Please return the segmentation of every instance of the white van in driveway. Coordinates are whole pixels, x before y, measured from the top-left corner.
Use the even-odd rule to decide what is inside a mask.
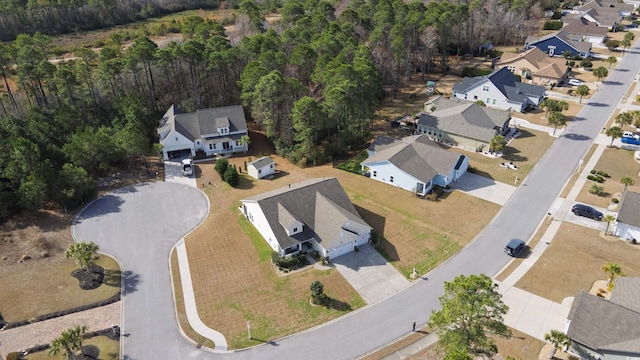
[[[191,176],[193,173],[193,164],[191,159],[186,159],[182,160],[182,171],[184,176]]]

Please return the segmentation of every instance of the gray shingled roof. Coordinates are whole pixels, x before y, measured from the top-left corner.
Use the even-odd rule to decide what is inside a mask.
[[[617,221],[631,226],[640,227],[640,193],[632,192],[627,190],[622,196],[622,200],[620,204],[617,217]]]
[[[284,249],[313,237],[326,249],[334,247],[335,243],[340,241],[340,237],[336,235],[343,231],[341,227],[347,220],[370,227],[360,216],[335,177],[323,179],[311,179],[241,200],[243,202],[257,202],[264,214],[280,245]],[[305,224],[303,233],[289,237],[281,225],[281,221],[290,222],[292,217]],[[279,219],[280,207],[286,208],[287,219]]]
[[[595,23],[591,22],[587,19],[581,16],[577,19],[573,21],[566,25],[562,28],[563,32],[571,34],[577,34],[591,36],[605,36],[608,32],[608,28],[599,26]]]
[[[484,107],[477,104],[459,100],[452,100],[444,99],[432,103],[437,109],[433,112],[420,114],[418,124],[438,129],[445,132],[483,141],[490,141],[496,134],[497,129],[501,129],[504,124],[511,118],[510,112]]]
[[[524,103],[527,96],[543,97],[545,93],[545,88],[542,86],[523,83],[518,81],[514,74],[509,71],[506,67],[504,67],[486,76],[474,77],[465,77],[462,83],[453,84],[453,91],[465,93],[472,88],[485,81],[489,80],[505,97],[511,101],[519,103]]]
[[[618,277],[615,281],[615,285],[609,301],[624,307],[625,307],[638,313],[640,313],[640,278],[634,277]]]
[[[590,294],[580,291],[576,296],[568,316],[570,323],[567,335],[574,341],[600,351],[604,350],[640,354],[640,314],[622,306]]]
[[[217,133],[217,129],[221,127],[229,127],[229,132],[236,132],[247,131],[247,127],[246,120],[242,106],[238,105],[198,110],[194,113],[183,113],[172,105],[160,121],[158,131],[159,134],[166,134],[168,129],[174,129],[192,141],[196,139],[202,138],[202,135]],[[164,138],[160,140],[163,143]]]
[[[417,179],[425,183],[429,183],[437,174],[448,175],[457,163],[460,157],[465,155],[459,154],[442,149],[425,135],[418,135],[404,138],[396,141],[395,145],[386,147],[376,153],[361,163],[361,165],[367,166],[374,163],[388,161],[403,171]]]
[[[247,164],[247,166],[251,165],[255,167],[257,169],[259,169],[269,164],[274,162],[273,159],[268,156],[264,156]]]

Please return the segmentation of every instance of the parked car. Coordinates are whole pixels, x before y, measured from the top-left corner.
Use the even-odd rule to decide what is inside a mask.
[[[634,137],[634,133],[629,131],[624,131],[622,137]]]
[[[182,171],[184,176],[191,176],[193,173],[193,164],[191,159],[186,159],[182,160]]]
[[[634,159],[639,160],[640,160],[640,151],[635,151],[634,155]]]
[[[513,239],[509,241],[509,243],[505,246],[504,250],[507,254],[513,257],[518,257],[525,247],[525,243],[523,240],[517,239]]]
[[[578,79],[573,78],[568,81],[569,85],[576,86],[583,85],[584,83],[584,82]]]
[[[622,137],[621,142],[627,144],[636,145],[640,145],[640,138],[638,138],[634,136],[635,137]]]
[[[571,210],[575,215],[590,218],[599,221],[601,221],[603,217],[603,213],[593,208],[593,207],[581,204],[575,204],[572,208]]]

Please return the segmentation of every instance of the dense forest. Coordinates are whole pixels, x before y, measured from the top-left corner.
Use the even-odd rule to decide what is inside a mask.
[[[175,25],[185,41],[160,48],[149,38],[149,30],[143,27],[128,47],[123,46],[124,35],[114,34],[100,50],[78,47],[72,61],[50,62],[51,38],[38,32],[18,35],[12,43],[0,44],[0,154],[0,221],[18,211],[35,211],[51,201],[70,209],[90,199],[96,193],[96,178],[107,173],[114,164],[125,164],[133,158],[150,152],[156,139],[155,130],[159,116],[173,103],[185,111],[242,103],[250,119],[263,129],[280,154],[301,165],[322,163],[368,141],[374,110],[385,95],[403,86],[412,74],[445,71],[448,56],[477,52],[479,44],[489,41],[499,44],[520,44],[534,27],[537,8],[523,0],[476,0],[469,2],[404,2],[400,0],[354,0],[337,4],[324,0],[291,0],[277,6],[282,20],[268,25],[262,14],[273,9],[273,5],[244,0],[239,5],[236,28],[242,30],[243,38],[231,42],[222,24],[196,16],[187,17]],[[43,8],[59,6],[43,0]],[[38,8],[30,1],[26,5],[27,10]],[[9,85],[15,81],[18,91]],[[6,8],[8,0],[0,0]]]

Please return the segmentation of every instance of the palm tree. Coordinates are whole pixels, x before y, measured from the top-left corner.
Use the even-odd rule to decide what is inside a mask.
[[[611,222],[615,220],[617,218],[614,216],[609,214],[605,216],[604,216],[603,220],[607,222],[607,226],[605,230],[605,234],[606,236],[608,234],[608,230]]]
[[[71,328],[63,331],[60,336],[52,341],[48,353],[53,356],[54,356],[61,352],[65,354],[69,360],[73,360],[75,357],[74,351],[80,349],[82,353],[82,339],[87,330],[86,326],[77,325],[75,328]]]
[[[618,124],[622,127],[626,125],[630,125],[631,124],[633,120],[633,116],[631,113],[627,112],[621,112],[616,116],[615,121]]]
[[[624,39],[619,43],[623,46],[623,50],[625,50],[630,47],[631,43],[631,40],[627,39]]]
[[[501,151],[504,147],[504,136],[500,135],[496,135],[491,139],[489,143],[489,147],[490,151],[494,151],[496,152]]]
[[[604,67],[598,67],[593,70],[593,75],[600,81],[608,76],[608,70]]]
[[[75,258],[78,264],[82,269],[86,271],[90,269],[93,264],[95,264],[95,256],[99,249],[98,245],[92,242],[79,242],[71,245],[65,252],[65,258]]]
[[[624,185],[624,189],[623,192],[626,192],[627,188],[627,186],[634,185],[635,181],[630,177],[624,177],[620,179],[620,182]]]
[[[242,144],[244,144],[246,145],[245,152],[249,149],[249,146],[251,143],[250,137],[247,135],[242,135],[240,140]]]
[[[613,284],[616,277],[624,276],[621,266],[615,263],[609,262],[608,262],[604,265],[603,265],[602,269],[608,276],[609,289],[611,290],[613,288]]]
[[[633,110],[635,111],[630,111],[631,114],[633,119],[633,126],[640,128],[640,110]]]
[[[549,125],[553,125],[554,127],[553,135],[555,135],[557,127],[566,125],[566,117],[561,113],[556,111],[552,111],[550,116],[548,118],[548,123]]]
[[[617,126],[615,126],[608,128],[606,131],[606,135],[610,137],[611,137],[611,141],[610,146],[611,148],[613,145],[613,141],[617,138],[618,138],[622,137],[623,133],[622,128],[621,128]]]
[[[560,331],[556,330],[551,330],[550,333],[545,334],[545,340],[551,343],[554,347],[551,354],[549,356],[550,360],[554,357],[557,350],[562,347],[570,345],[570,338],[564,333]]]
[[[584,85],[580,85],[576,88],[575,93],[580,96],[579,104],[584,96],[588,96],[590,94],[590,90],[588,86],[583,84]]]
[[[553,100],[548,98],[544,98],[539,104],[539,108],[547,110],[545,112],[545,118],[547,117],[550,110],[551,103],[556,100]]]
[[[617,62],[617,58],[614,56],[610,56],[605,60],[608,64],[609,62],[609,70],[611,67],[611,65],[616,63]]]

